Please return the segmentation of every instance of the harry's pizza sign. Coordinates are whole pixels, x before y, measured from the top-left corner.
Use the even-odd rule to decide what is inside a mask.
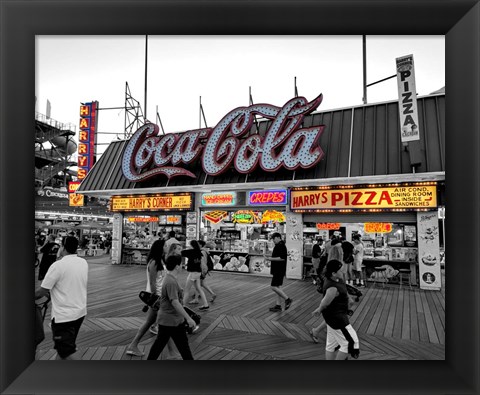
[[[403,186],[385,187],[362,188],[316,189],[305,190],[293,188],[291,192],[290,206],[292,211],[326,211],[343,210],[347,211],[360,210],[365,210],[370,211],[379,209],[384,210],[407,209],[412,210],[436,208],[437,204],[436,185],[401,185]]]

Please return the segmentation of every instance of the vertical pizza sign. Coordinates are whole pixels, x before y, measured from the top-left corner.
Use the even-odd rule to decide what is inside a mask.
[[[414,64],[413,55],[396,58],[397,80],[399,99],[399,113],[401,132],[401,139],[402,143],[406,143],[410,141],[420,140],[420,136],[418,122],[418,117],[416,91]]]

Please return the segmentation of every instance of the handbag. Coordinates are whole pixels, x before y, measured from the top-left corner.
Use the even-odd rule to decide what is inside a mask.
[[[201,316],[193,311],[193,310],[186,306],[183,306],[184,309],[190,317],[195,323],[196,324],[196,328],[190,328],[186,320],[184,321],[184,325],[186,329],[187,333],[191,334],[195,331],[197,330],[201,320]]]
[[[149,309],[147,308],[150,307],[156,310],[158,310],[159,309],[160,297],[159,295],[149,292],[145,291],[140,291],[139,295],[138,295],[141,300],[146,306],[143,307],[142,311],[145,312]]]
[[[35,305],[35,345],[38,346],[45,338],[44,328],[43,325],[43,320],[42,307],[38,305]]]

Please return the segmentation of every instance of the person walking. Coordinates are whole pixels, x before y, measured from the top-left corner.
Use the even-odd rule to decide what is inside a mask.
[[[342,245],[342,238],[341,236],[337,236],[332,239],[331,244],[331,248],[328,255],[327,263],[332,260],[336,260],[342,263],[341,273],[343,281],[346,282],[347,278],[347,269],[346,265],[343,265],[344,261],[343,262],[344,256]]]
[[[311,313],[315,316],[322,314],[327,326],[327,336],[325,350],[325,356],[327,360],[347,360],[349,355],[356,359],[360,355],[359,340],[357,334],[349,321],[349,316],[351,313],[350,307],[353,302],[348,295],[346,285],[340,270],[343,265],[339,260],[330,260],[327,264],[325,273],[324,296],[321,301],[319,307]]]
[[[317,283],[318,276],[320,275],[319,271],[320,265],[320,260],[322,255],[323,249],[323,239],[319,236],[318,235],[312,248],[312,273],[311,275],[313,280],[313,284],[316,285]]]
[[[51,325],[54,347],[57,351],[57,359],[71,360],[80,359],[77,354],[76,340],[80,329],[87,312],[87,298],[88,264],[86,260],[77,256],[78,238],[67,236],[64,240],[61,252],[62,258],[51,265],[41,285],[35,292],[35,299],[39,299],[50,295],[52,304],[51,317]]]
[[[153,243],[151,248],[147,257],[147,280],[146,291],[160,296],[165,273],[163,261],[163,249],[165,241],[160,238]],[[141,340],[147,331],[148,329],[154,336],[158,334],[157,318],[158,308],[150,307],[149,306],[146,319],[143,325],[138,330],[134,338],[127,348],[125,353],[128,355],[141,357],[145,354],[139,350],[138,345]],[[174,352],[172,342],[169,346],[169,351],[171,355]]]
[[[164,254],[167,255],[170,249],[171,245],[176,244],[180,244],[180,242],[176,237],[176,232],[174,231],[170,231],[168,234],[168,238],[165,242],[164,247]]]
[[[40,248],[40,253],[43,254],[40,262],[38,276],[38,280],[41,281],[44,279],[47,272],[50,267],[57,259],[58,254],[60,246],[56,241],[55,235],[51,234],[47,237],[45,244]]]
[[[346,270],[346,276],[347,280],[346,281],[348,285],[353,285],[354,281],[353,267],[354,257],[353,253],[354,251],[354,245],[348,241],[346,240],[342,240],[342,245],[341,243],[343,254],[343,260],[344,266]]]
[[[201,262],[202,273],[200,277],[200,283],[203,289],[210,293],[211,297],[210,302],[214,302],[217,296],[216,294],[207,282],[206,275],[210,275],[210,271],[213,270],[213,260],[210,255],[208,250],[207,243],[203,240],[199,240],[198,242],[201,248],[202,252],[202,264]],[[198,303],[198,298],[196,295],[189,303],[195,304]]]
[[[364,246],[361,240],[361,234],[354,234],[352,239],[354,246],[353,257],[354,255],[353,268],[353,274],[355,278],[355,286],[365,287],[364,280],[361,275],[362,271],[362,267],[364,255]]]
[[[191,240],[190,243],[191,249],[183,250],[181,254],[187,258],[187,269],[188,275],[186,281],[184,298],[183,299],[185,305],[188,302],[192,291],[192,287],[194,288],[196,293],[200,298],[202,305],[198,310],[205,310],[209,309],[209,305],[202,287],[200,279],[202,272],[201,263],[204,256],[197,240]]]
[[[160,308],[158,314],[158,334],[149,352],[147,360],[156,360],[167,344],[170,339],[172,339],[183,360],[194,360],[189,346],[185,323],[191,328],[195,328],[196,324],[194,320],[190,317],[183,307],[182,290],[178,282],[178,275],[180,271],[181,257],[176,255],[171,255],[166,260],[165,264],[167,272],[162,286]]]
[[[283,280],[286,274],[287,258],[287,249],[284,241],[283,241],[280,233],[275,232],[270,236],[275,245],[270,258],[264,255],[264,259],[271,261],[271,267],[270,272],[273,276],[271,282],[271,289],[276,296],[276,305],[268,310],[274,312],[278,312],[282,311],[282,300],[285,300],[285,310],[289,309],[293,300],[287,296],[287,294],[280,288],[283,284]]]

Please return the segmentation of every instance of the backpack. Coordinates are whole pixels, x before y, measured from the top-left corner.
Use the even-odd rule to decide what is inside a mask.
[[[344,262],[347,264],[352,263],[354,260],[353,252],[354,248],[353,244],[347,241],[343,241],[342,244],[342,248],[344,255]]]
[[[214,264],[213,260],[211,256],[208,252],[205,252],[206,254],[207,265],[208,271],[212,271],[214,266]]]

